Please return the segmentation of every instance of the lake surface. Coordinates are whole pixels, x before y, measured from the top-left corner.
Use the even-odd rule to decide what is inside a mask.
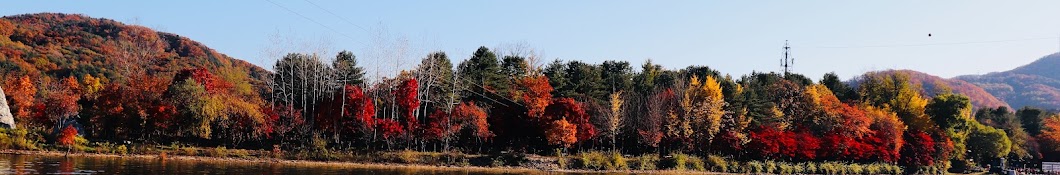
[[[385,175],[410,174],[444,174],[448,175],[469,174],[490,174],[486,173],[451,170],[425,170],[421,168],[377,168],[326,166],[316,166],[268,163],[233,162],[215,161],[181,160],[163,160],[148,158],[131,158],[84,156],[73,156],[67,157],[51,155],[24,155],[0,154],[0,174],[134,174],[138,175],[201,174],[248,174],[261,175],[284,174],[306,175],[327,174],[362,174]]]

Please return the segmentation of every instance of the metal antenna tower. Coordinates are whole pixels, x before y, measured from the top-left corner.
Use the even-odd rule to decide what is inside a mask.
[[[788,40],[785,40],[785,43],[783,47],[784,51],[784,57],[781,61],[781,66],[785,75],[787,75],[792,69],[793,64],[794,66],[794,59],[791,55],[790,49],[792,48],[789,45]]]

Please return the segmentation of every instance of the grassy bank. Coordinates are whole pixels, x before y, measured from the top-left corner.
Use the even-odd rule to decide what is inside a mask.
[[[729,173],[806,174],[903,174],[903,169],[897,165],[876,163],[872,164],[863,164],[843,162],[804,162],[796,163],[767,160],[738,161],[711,155],[702,156],[683,154],[670,154],[666,155],[650,154],[635,156],[622,154],[617,152],[589,151],[567,154],[557,150],[555,155],[515,154],[501,154],[493,155],[471,154],[460,152],[424,152],[407,150],[367,152],[323,149],[307,150],[284,150],[277,148],[269,150],[234,149],[223,147],[199,147],[181,144],[160,145],[146,144],[120,144],[100,142],[90,142],[79,137],[73,144],[66,145],[45,144],[43,134],[18,129],[10,130],[0,130],[0,153],[11,154],[40,154],[63,155],[125,157],[143,159],[170,159],[256,163],[277,163],[304,166],[339,166],[343,167],[388,169],[392,168],[417,169],[428,171],[464,171],[506,173],[535,174],[551,172],[612,172],[635,173],[702,173],[706,174]]]

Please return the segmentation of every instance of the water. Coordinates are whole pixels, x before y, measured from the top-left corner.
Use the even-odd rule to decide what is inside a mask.
[[[457,170],[426,170],[422,168],[376,168],[332,166],[317,166],[269,163],[230,162],[218,161],[176,160],[162,160],[150,158],[93,157],[79,156],[72,156],[68,157],[48,155],[22,155],[0,154],[0,174],[120,174],[153,175],[188,174],[248,174],[261,175],[284,174],[309,175],[324,174],[362,174],[385,175],[408,174],[444,174],[448,175],[469,174],[491,174],[480,172],[472,172]]]

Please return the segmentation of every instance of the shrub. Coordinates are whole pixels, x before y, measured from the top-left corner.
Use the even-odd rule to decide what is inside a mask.
[[[89,151],[90,148],[86,146],[89,142],[88,140],[83,137],[78,135],[73,138],[73,143],[74,144],[70,145],[74,150],[81,151]]]
[[[818,172],[824,174],[837,174],[840,172],[837,163],[831,162],[823,162],[825,163],[821,163],[818,167],[819,168]]]
[[[398,160],[399,161],[403,163],[416,163],[418,162],[417,153],[413,151],[409,150],[405,149],[407,150],[398,151],[396,156]]]
[[[848,172],[852,174],[860,174],[864,173],[864,166],[860,165],[862,164],[857,164],[856,163],[852,164],[848,164],[849,170]]]
[[[705,171],[706,169],[705,165],[703,160],[697,156],[689,156],[688,159],[688,163],[692,166],[687,169],[690,169],[700,171]]]
[[[215,147],[214,149],[210,149],[208,152],[208,155],[212,157],[227,157],[227,151],[226,147],[222,146],[218,146],[220,147]]]
[[[617,152],[612,152],[611,157],[611,161],[613,161],[613,169],[611,170],[628,170],[629,168],[628,162],[627,162],[626,158],[624,158],[622,154],[616,151]]]
[[[5,132],[0,132],[0,149],[8,149],[12,148],[13,144],[13,139]]]
[[[596,151],[588,151],[579,153],[579,159],[580,167],[584,169],[600,170],[609,169],[614,169],[614,165],[612,163],[602,152]]]
[[[711,171],[722,172],[729,172],[729,163],[723,158],[719,156],[713,155],[708,155],[706,159],[706,162],[709,166]]]
[[[126,155],[128,153],[128,149],[126,145],[121,145],[116,148],[116,153],[122,155]]]
[[[564,154],[562,149],[558,149],[558,147],[555,151],[555,156],[557,160],[557,164],[559,169],[566,169],[568,165],[568,159]]]
[[[248,150],[242,149],[233,149],[235,150],[231,150],[230,152],[232,156],[240,158],[249,158],[250,156],[250,154]]]
[[[448,151],[447,152],[441,153],[440,156],[439,160],[444,162],[441,164],[454,165],[461,165],[461,163],[469,161],[466,159],[468,159],[466,155],[460,152]]]
[[[188,146],[184,146],[186,147],[180,147],[179,149],[181,153],[182,154],[188,156],[196,156],[198,155],[198,151],[196,148]]]
[[[646,155],[642,155],[637,158],[637,165],[639,170],[653,170],[657,169],[656,163],[658,160],[658,155],[654,154],[644,154]]]
[[[759,161],[755,160],[756,161],[751,161],[747,163],[747,168],[746,166],[747,172],[748,172],[756,174],[763,173],[764,171],[763,167],[764,167],[763,163]]]
[[[501,157],[494,157],[491,162],[491,166],[494,167],[501,167],[505,165],[505,162],[503,158]]]
[[[731,161],[729,167],[730,172],[737,173],[749,173],[749,169],[746,168],[746,166],[741,166],[743,165],[739,162],[735,161]]]
[[[808,174],[810,173],[805,170],[807,170],[806,167],[807,163],[803,162],[804,163],[792,164],[793,169],[792,172],[794,174]]]
[[[782,174],[793,174],[795,168],[793,167],[795,166],[790,163],[784,162],[779,162],[778,165],[777,172],[775,173]]]
[[[810,174],[819,173],[817,163],[807,162],[802,164],[804,165],[802,166],[804,169],[804,170],[799,172],[806,174]]]
[[[688,155],[679,153],[672,153],[670,156],[672,160],[672,163],[673,169],[678,170],[685,170],[686,168],[686,164],[688,160]]]
[[[771,160],[767,161],[763,164],[763,172],[766,173],[779,173],[777,172],[778,168],[777,163]]]
[[[43,140],[41,136],[35,133],[31,133],[25,129],[12,129],[8,130],[12,136],[11,141],[11,146],[16,149],[35,150],[39,149],[38,143]]]

